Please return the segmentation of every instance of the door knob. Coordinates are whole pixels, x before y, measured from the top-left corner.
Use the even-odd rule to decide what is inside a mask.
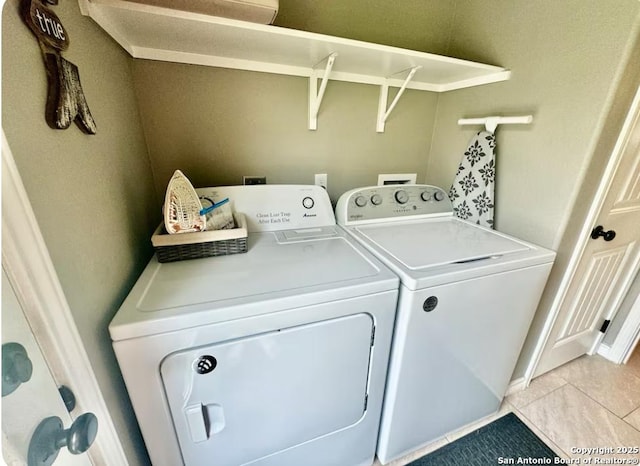
[[[98,421],[96,417],[93,413],[85,413],[77,418],[72,424],[69,429],[64,430],[62,420],[55,416],[49,417],[43,420],[37,427],[31,439],[28,452],[28,466],[50,466],[55,460],[61,448],[66,446],[71,454],[79,454],[85,452],[92,444],[97,434],[98,425]]]
[[[611,241],[615,238],[616,234],[617,233],[613,230],[605,231],[604,230],[603,226],[599,225],[598,226],[594,228],[591,234],[591,238],[593,239],[597,239],[601,236],[603,237],[605,241]]]
[[[20,343],[11,342],[2,345],[2,397],[10,394],[14,391],[22,384],[30,380],[33,370],[33,366],[24,347]]]

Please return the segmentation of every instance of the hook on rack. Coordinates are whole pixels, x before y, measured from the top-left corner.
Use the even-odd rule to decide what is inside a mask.
[[[498,125],[505,124],[530,124],[533,120],[533,115],[526,115],[524,116],[514,116],[510,117],[492,116],[482,118],[460,119],[458,121],[458,125],[485,125],[486,131],[494,133]]]
[[[326,88],[329,77],[336,58],[338,55],[335,51],[315,66],[309,78],[309,130],[317,130],[317,117],[319,110]],[[325,61],[327,62],[325,67],[320,88],[318,91],[318,80],[319,78],[317,69],[319,65]]]

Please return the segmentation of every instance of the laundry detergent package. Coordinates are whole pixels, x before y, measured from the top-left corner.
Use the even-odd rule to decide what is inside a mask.
[[[230,229],[235,228],[235,224],[230,202],[227,199],[215,204],[213,209],[206,214],[206,230],[213,230]],[[203,210],[207,210],[206,206]]]

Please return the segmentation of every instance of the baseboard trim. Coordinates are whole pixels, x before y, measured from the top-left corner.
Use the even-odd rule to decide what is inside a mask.
[[[525,377],[521,377],[517,379],[512,381],[508,387],[505,396],[508,396],[521,391],[525,390],[527,387],[526,381]]]
[[[601,343],[598,348],[597,353],[599,355],[610,361],[617,363],[619,362],[613,359],[612,348],[608,345],[604,343]]]

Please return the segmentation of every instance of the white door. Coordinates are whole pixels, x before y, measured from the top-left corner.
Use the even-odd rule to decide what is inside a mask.
[[[630,283],[638,269],[640,257],[640,98],[637,94],[627,118],[627,125],[622,132],[613,156],[620,160],[614,174],[601,209],[593,226],[594,230],[585,247],[577,266],[575,274],[559,307],[558,316],[553,326],[534,375],[539,375],[586,353],[594,353],[604,334],[600,331],[605,320],[611,319],[622,301]]]
[[[12,287],[3,269],[2,274],[2,341],[3,347],[2,376],[2,446],[5,463],[10,466],[32,466],[33,462],[28,463],[28,454],[30,443],[38,425],[46,418],[54,416],[60,419],[64,429],[68,429],[72,422],[36,340],[23,313]],[[87,454],[73,455],[63,446],[54,462],[39,462],[37,466],[53,464],[75,466],[92,466]],[[74,439],[82,441],[83,432],[79,432],[80,436]],[[90,436],[93,432],[86,432]]]

